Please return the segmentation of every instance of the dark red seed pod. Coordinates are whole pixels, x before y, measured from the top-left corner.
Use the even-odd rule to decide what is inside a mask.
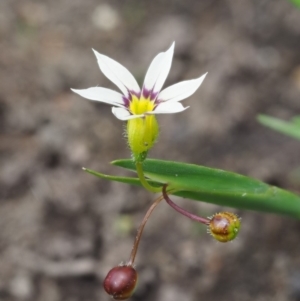
[[[136,270],[131,266],[117,266],[110,270],[107,275],[104,281],[103,285],[106,292],[116,300],[124,300],[129,298],[133,293],[136,287],[138,276]]]

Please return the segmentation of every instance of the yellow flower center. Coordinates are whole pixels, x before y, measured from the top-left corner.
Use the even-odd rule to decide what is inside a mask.
[[[157,138],[159,130],[158,124],[155,115],[147,115],[143,117],[128,120],[127,127],[127,131],[128,143],[134,156],[135,160],[139,161],[144,160],[148,151],[152,148]],[[133,96],[131,101],[129,107],[130,112],[134,115],[138,115],[153,111],[155,106],[153,101],[148,98],[140,98]]]
[[[147,112],[151,111],[150,112],[154,110],[154,101],[152,101],[148,98],[141,97],[140,99],[136,96],[133,95],[129,107],[130,112],[134,115],[138,115]]]

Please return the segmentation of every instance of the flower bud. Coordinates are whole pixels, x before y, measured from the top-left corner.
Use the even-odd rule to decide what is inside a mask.
[[[138,278],[136,270],[131,266],[117,266],[110,270],[107,275],[104,281],[103,285],[105,290],[113,299],[118,300],[124,300],[129,298],[133,293],[135,289],[137,282],[137,278]]]
[[[159,129],[157,121],[155,115],[147,115],[147,116],[139,118],[128,120],[127,125],[127,131],[128,143],[135,159],[140,161],[141,156],[145,156],[147,153],[153,146],[158,136]]]
[[[217,240],[221,242],[227,242],[232,240],[235,239],[240,229],[240,220],[236,214],[228,212],[221,212],[214,215],[210,219],[210,221],[208,227],[208,232]]]

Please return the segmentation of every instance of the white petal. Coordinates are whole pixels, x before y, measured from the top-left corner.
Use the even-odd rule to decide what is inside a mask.
[[[131,115],[128,110],[127,110],[123,108],[119,108],[113,107],[112,110],[112,112],[118,119],[123,120],[128,120],[137,118],[142,117],[144,117],[144,115]]]
[[[184,99],[192,95],[199,87],[203,81],[207,73],[206,73],[199,78],[191,80],[184,81],[171,86],[165,89],[158,95],[157,99],[160,100],[171,102],[176,102]]]
[[[155,110],[151,112],[147,112],[146,114],[161,114],[176,113],[181,112],[185,110],[190,107],[183,107],[183,105],[179,102],[162,102],[164,103],[160,103]]]
[[[129,96],[128,90],[131,91],[135,91],[133,92],[138,93],[140,92],[140,88],[137,82],[131,73],[123,66],[114,60],[106,56],[99,53],[93,49],[94,52],[98,61],[98,64],[100,68],[104,75],[116,85],[124,94],[124,95]]]
[[[173,42],[170,48],[165,52],[160,53],[154,58],[149,67],[145,77],[143,88],[149,91],[156,93],[160,91],[169,73],[171,66],[173,56],[174,48],[175,43]]]
[[[98,101],[109,104],[113,105],[122,106],[124,105],[123,97],[125,97],[123,95],[115,91],[106,88],[98,87],[91,87],[93,88],[83,89],[78,90],[76,89],[70,89],[74,92],[85,98],[96,101]]]

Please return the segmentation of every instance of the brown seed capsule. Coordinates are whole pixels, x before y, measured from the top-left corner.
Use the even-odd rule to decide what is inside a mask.
[[[222,212],[214,215],[210,220],[208,231],[215,239],[221,242],[227,242],[233,240],[237,235],[239,231],[240,227],[240,220],[236,214],[229,212]]]
[[[137,278],[138,278],[136,270],[131,266],[117,266],[110,270],[107,275],[104,281],[103,285],[106,292],[110,295],[116,300],[124,300],[129,298],[133,293],[135,289],[137,282]]]

